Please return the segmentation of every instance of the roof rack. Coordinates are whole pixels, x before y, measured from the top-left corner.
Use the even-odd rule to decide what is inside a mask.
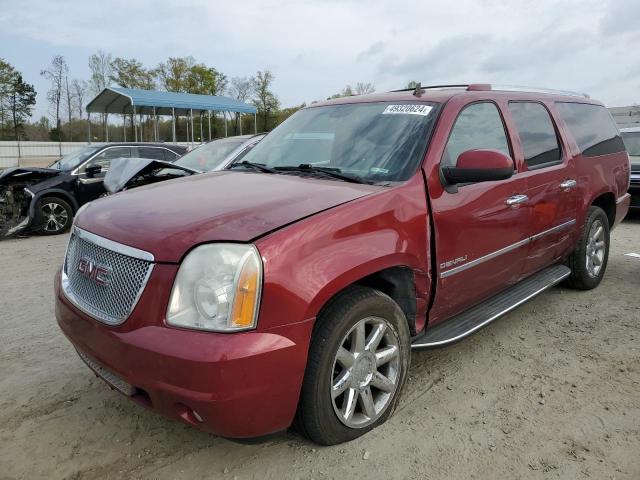
[[[421,96],[422,90],[435,89],[464,89],[468,91],[506,91],[517,92],[536,93],[557,94],[569,96],[577,96],[586,98],[590,98],[589,94],[565,90],[521,86],[507,85],[502,85],[482,84],[478,83],[472,84],[458,84],[436,85],[423,86],[419,83],[414,87],[391,91],[394,92],[414,91],[414,95]]]

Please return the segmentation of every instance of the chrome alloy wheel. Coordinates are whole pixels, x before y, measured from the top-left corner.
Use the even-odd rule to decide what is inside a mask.
[[[67,211],[62,205],[55,203],[49,203],[42,205],[41,209],[43,216],[43,229],[48,232],[58,232],[65,229],[69,220]]]
[[[395,331],[385,319],[377,317],[367,317],[358,321],[345,336],[341,342],[333,362],[331,396],[334,410],[339,420],[349,428],[363,428],[379,419],[389,406],[397,389],[400,376],[400,355],[399,340]]]
[[[605,256],[605,230],[600,220],[597,220],[592,223],[588,236],[586,251],[586,256],[585,260],[586,264],[586,270],[591,277],[597,277],[601,271]]]

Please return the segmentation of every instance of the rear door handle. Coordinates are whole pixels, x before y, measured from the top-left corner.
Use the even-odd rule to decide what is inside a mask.
[[[506,205],[512,208],[516,208],[521,204],[527,202],[530,198],[526,195],[515,195],[513,196],[508,198],[505,202]]]
[[[563,181],[560,185],[560,187],[566,191],[567,191],[570,189],[575,188],[577,184],[576,180],[570,179]]]

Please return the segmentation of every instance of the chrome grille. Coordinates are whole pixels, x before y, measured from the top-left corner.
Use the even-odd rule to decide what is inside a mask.
[[[65,294],[77,307],[98,320],[111,325],[121,324],[127,319],[135,306],[144,288],[153,268],[153,256],[148,253],[120,244],[79,229],[74,228],[69,241],[63,270],[62,283]],[[85,273],[81,273],[79,268],[81,260],[108,270],[108,280],[102,284]]]

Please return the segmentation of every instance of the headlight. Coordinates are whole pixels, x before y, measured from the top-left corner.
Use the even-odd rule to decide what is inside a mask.
[[[232,244],[209,244],[198,247],[188,254],[180,266],[171,294],[167,315],[167,321],[170,325],[187,328],[223,332],[230,332],[255,328],[257,319],[262,283],[262,263],[256,248],[252,245]]]

